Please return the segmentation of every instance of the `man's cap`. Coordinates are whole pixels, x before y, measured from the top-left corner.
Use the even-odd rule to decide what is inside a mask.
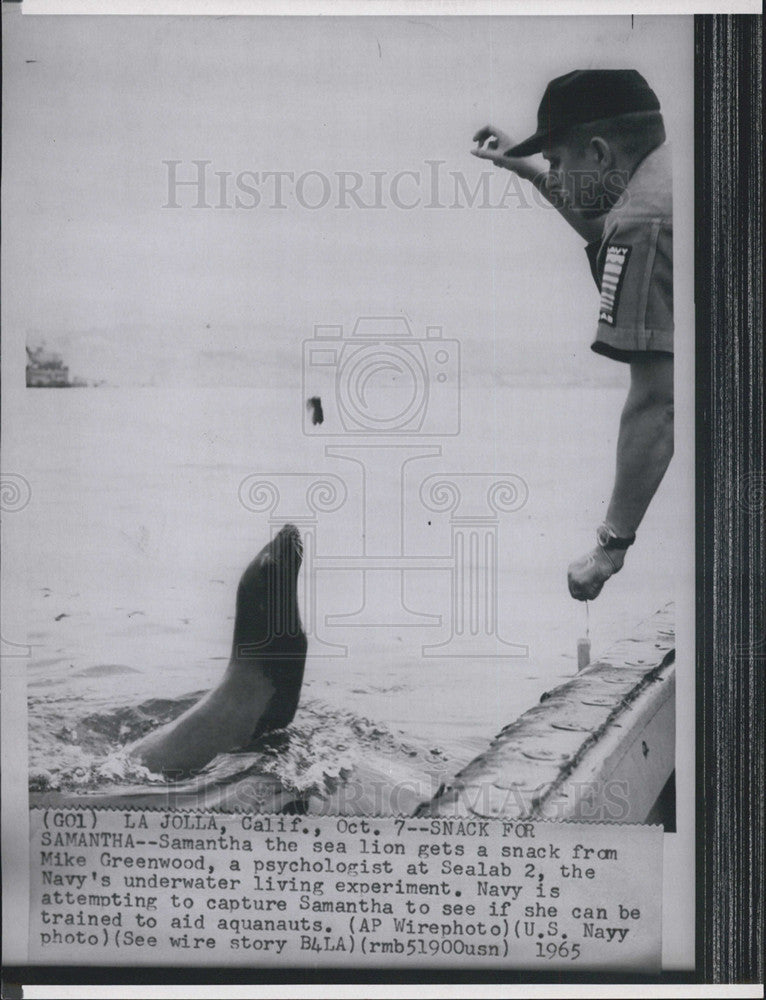
[[[553,80],[547,86],[538,110],[538,121],[536,133],[506,152],[507,156],[522,157],[535,153],[550,145],[572,126],[635,112],[660,111],[659,100],[642,75],[635,70],[576,70]]]

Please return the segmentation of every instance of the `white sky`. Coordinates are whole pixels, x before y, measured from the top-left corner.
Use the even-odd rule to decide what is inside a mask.
[[[4,158],[5,328],[64,343],[84,375],[141,379],[148,366],[165,364],[164,373],[189,371],[213,356],[255,367],[262,357],[300,357],[300,343],[318,323],[352,323],[358,314],[405,314],[418,336],[429,323],[462,340],[478,364],[518,371],[566,371],[576,378],[611,378],[615,367],[589,354],[598,301],[579,239],[550,211],[517,207],[401,210],[390,203],[390,180],[398,170],[427,171],[426,160],[443,160],[444,203],[453,202],[451,170],[461,171],[472,188],[489,165],[468,155],[474,130],[490,120],[520,138],[534,131],[537,106],[547,80],[575,68],[632,66],[643,72],[661,98],[671,138],[691,92],[693,51],[689,18],[586,18],[256,18],[24,17],[4,4]],[[256,209],[192,210],[193,191],[180,191],[181,209],[166,209],[168,159],[182,160],[178,176],[193,177],[192,159],[210,160],[207,200],[218,201],[214,171],[320,171],[330,177],[333,198],[327,207],[308,211],[288,190],[286,210],[273,209],[273,181],[259,183],[263,201]],[[363,199],[372,200],[372,171],[384,171],[385,210],[338,209],[336,171],[361,172]],[[425,179],[418,190],[411,178],[401,181],[402,198],[430,196]],[[499,201],[510,175],[497,173],[490,185],[493,202]],[[321,191],[316,176],[304,187],[305,200],[318,201]]]

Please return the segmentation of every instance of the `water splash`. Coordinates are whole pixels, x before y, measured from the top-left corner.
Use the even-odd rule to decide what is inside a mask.
[[[47,738],[37,746],[30,774],[30,792],[79,795],[85,793],[116,795],[173,791],[187,800],[196,796],[204,804],[248,806],[254,781],[269,789],[272,802],[292,801],[326,803],[344,790],[353,779],[374,788],[381,802],[392,788],[407,785],[415,797],[425,793],[442,778],[449,761],[442,749],[420,745],[377,722],[315,699],[306,699],[289,728],[265,735],[241,750],[216,756],[194,779],[174,784],[130,759],[130,744],[150,730],[176,718],[198,699],[199,692],[176,699],[150,699],[137,705],[88,714],[67,724],[47,728]]]

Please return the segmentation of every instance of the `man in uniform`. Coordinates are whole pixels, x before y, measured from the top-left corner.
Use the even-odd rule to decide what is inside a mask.
[[[537,132],[522,143],[515,144],[508,135],[488,124],[476,133],[474,154],[531,181],[586,241],[585,248],[600,295],[597,333],[591,349],[630,366],[630,387],[621,418],[614,485],[604,523],[596,530],[597,546],[568,566],[570,595],[579,600],[595,599],[608,579],[622,568],[628,547],[633,544],[640,523],[673,455],[672,181],[670,156],[658,99],[643,77],[634,70],[590,70],[572,72],[549,83],[539,108]],[[547,173],[527,158],[540,151],[549,164]]]

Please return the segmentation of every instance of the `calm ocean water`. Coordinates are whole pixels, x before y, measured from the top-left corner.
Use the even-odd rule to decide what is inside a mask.
[[[287,410],[282,389],[115,389],[26,392],[32,501],[21,515],[29,555],[22,584],[28,599],[30,787],[45,792],[152,795],[160,786],[155,778],[128,764],[121,750],[142,732],[176,715],[218,680],[228,660],[237,581],[243,568],[270,536],[269,512],[249,510],[240,489],[249,476],[281,477],[283,506],[272,513],[273,521],[296,519],[287,493],[307,476],[334,474],[346,483],[347,503],[317,520],[317,556],[353,556],[365,551],[363,512],[369,510],[367,530],[386,521],[407,555],[422,557],[424,566],[362,587],[361,572],[316,569],[300,594],[316,600],[301,707],[289,731],[245,753],[224,755],[187,791],[190,800],[231,804],[248,775],[269,773],[280,787],[296,790],[322,810],[350,776],[411,786],[405,809],[478,752],[496,732],[576,670],[576,641],[586,630],[585,608],[567,595],[566,565],[590,546],[611,487],[618,420],[625,390],[610,388],[476,384],[465,385],[460,435],[364,451],[364,466],[325,452],[326,441],[302,435],[299,406]],[[517,655],[424,657],[422,648],[450,637],[452,611],[449,568],[427,561],[450,556],[451,515],[423,507],[420,483],[434,474],[512,474],[529,492],[525,505],[497,519],[497,633],[528,652],[501,645],[495,651]],[[672,466],[624,568],[589,611],[594,656],[674,596],[678,554],[676,530],[681,474]],[[428,444],[429,456],[405,450]]]

